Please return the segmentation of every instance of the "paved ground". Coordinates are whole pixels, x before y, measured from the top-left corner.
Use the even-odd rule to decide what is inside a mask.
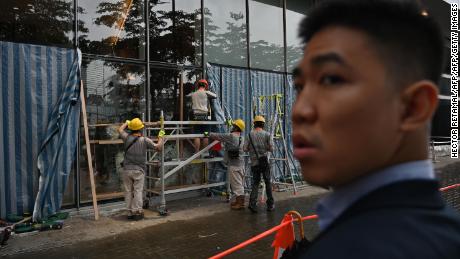
[[[240,211],[230,211],[227,204],[218,197],[210,198],[203,197],[186,200],[171,202],[169,208],[173,213],[165,219],[152,212],[147,214],[147,219],[139,222],[129,222],[120,214],[109,217],[103,217],[100,221],[96,222],[89,218],[76,217],[66,221],[64,230],[38,233],[13,237],[8,246],[0,250],[0,257],[11,258],[161,258],[205,258],[218,253],[266,230],[278,224],[286,211],[294,209],[305,215],[312,215],[315,201],[326,192],[317,188],[311,187],[301,191],[295,198],[289,193],[277,193],[277,208],[275,212],[269,213],[263,210],[257,215],[251,214],[248,210]],[[447,159],[435,164],[437,175],[440,180],[441,187],[460,182],[460,161]],[[272,256],[273,251],[270,246],[273,239],[273,235],[232,255],[227,258],[268,258]],[[443,193],[444,197],[448,204],[460,211],[460,187]],[[317,232],[316,221],[309,221],[304,224],[308,238],[313,237]]]
[[[231,247],[278,224],[281,220],[284,213],[290,210],[296,210],[305,215],[313,214],[313,206],[319,195],[308,197],[301,197],[289,200],[285,200],[277,203],[277,209],[273,212],[266,212],[262,208],[258,214],[251,214],[248,210],[220,212],[210,216],[187,220],[179,220],[128,232],[93,241],[88,241],[64,247],[38,251],[11,256],[6,258],[125,258],[205,258]],[[273,251],[270,246],[274,236],[270,236],[254,245],[248,247],[228,258],[242,257],[247,258],[266,258],[272,256]],[[306,231],[310,237],[317,233],[316,221],[305,222]]]

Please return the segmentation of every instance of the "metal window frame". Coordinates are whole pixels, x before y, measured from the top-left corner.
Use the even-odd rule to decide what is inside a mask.
[[[206,49],[205,42],[205,16],[204,12],[205,6],[205,0],[201,0],[200,4],[201,12],[201,27],[200,31],[201,35],[201,64],[197,65],[181,65],[172,63],[150,60],[150,0],[144,0],[144,14],[145,32],[144,36],[145,48],[145,59],[126,58],[113,56],[85,53],[82,54],[83,58],[94,59],[124,63],[136,65],[143,65],[145,68],[145,88],[144,92],[146,101],[145,111],[147,120],[151,122],[152,99],[150,95],[151,87],[151,68],[182,70],[201,70],[202,77],[206,77],[207,70],[205,60],[205,53]],[[284,93],[284,100],[287,96],[287,76],[290,74],[287,67],[287,53],[286,28],[287,30],[286,18],[287,0],[282,0],[283,22],[284,69],[280,71],[276,71],[267,69],[253,68],[251,66],[250,33],[251,20],[249,6],[251,0],[245,0],[246,16],[246,49],[247,61],[245,67],[213,63],[209,62],[211,64],[218,65],[222,67],[245,69],[249,71],[248,82],[249,90],[252,91],[251,71],[258,71],[282,74],[284,75],[283,85]],[[80,198],[80,189],[81,185],[80,180],[80,144],[77,145],[76,162],[74,168],[75,172],[74,179],[74,205],[78,208],[83,205]],[[78,14],[79,0],[73,0],[74,30],[74,40],[73,44],[74,48],[79,48],[79,33],[78,28],[79,16]],[[284,133],[287,129],[286,117],[284,119]],[[287,111],[287,102],[284,102],[284,110]],[[81,135],[79,130],[78,139],[80,139]],[[175,0],[173,0],[173,11],[175,4]]]

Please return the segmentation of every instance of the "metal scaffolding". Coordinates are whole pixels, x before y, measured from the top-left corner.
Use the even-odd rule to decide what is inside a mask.
[[[225,122],[211,121],[161,121],[160,128],[147,126],[146,129],[149,136],[153,130],[159,130],[167,126],[172,130],[170,134],[163,136],[164,144],[169,141],[176,141],[177,157],[168,161],[165,160],[165,149],[163,148],[160,152],[156,152],[152,155],[148,157],[147,164],[150,167],[155,167],[159,168],[159,175],[155,176],[151,169],[146,176],[146,186],[145,191],[149,194],[149,203],[154,204],[159,197],[159,203],[158,210],[161,215],[167,215],[168,211],[166,207],[166,195],[203,189],[207,189],[220,186],[227,186],[227,194],[230,190],[229,182],[227,177],[227,181],[213,183],[209,183],[207,177],[204,177],[204,183],[170,187],[166,187],[165,180],[182,170],[186,166],[192,164],[205,164],[224,161],[222,157],[204,158],[199,158],[208,151],[220,141],[214,141],[204,148],[189,157],[184,157],[183,146],[182,141],[197,138],[203,138],[205,134],[187,134],[184,132],[185,126],[194,125],[223,125]]]

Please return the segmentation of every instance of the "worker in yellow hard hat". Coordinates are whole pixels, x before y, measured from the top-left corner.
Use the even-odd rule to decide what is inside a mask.
[[[144,127],[143,123],[138,117],[124,122],[118,130],[120,136],[124,143],[124,160],[122,164],[122,174],[125,191],[125,197],[128,214],[128,219],[138,220],[144,218],[143,209],[143,191],[146,168],[146,153],[148,148],[152,149],[161,150],[163,143],[163,138],[164,132],[160,131],[157,144],[149,138],[143,136],[141,131]],[[124,130],[127,128],[129,129],[129,133]]]
[[[225,148],[225,161],[227,164],[227,172],[229,176],[230,182],[230,186],[233,193],[236,197],[231,204],[231,209],[239,210],[244,208],[244,171],[244,160],[242,156],[243,154],[244,139],[242,133],[245,128],[245,124],[242,119],[238,119],[233,121],[231,131],[230,133],[214,133],[204,134],[211,139],[220,141],[224,144]]]
[[[272,152],[274,147],[273,140],[269,132],[264,130],[265,122],[265,118],[260,115],[254,117],[254,128],[248,135],[245,142],[244,149],[245,152],[249,152],[251,164],[251,170],[253,182],[248,208],[254,213],[257,213],[257,200],[260,182],[262,176],[264,181],[267,198],[267,211],[273,211],[275,207],[274,204],[274,199],[272,194],[270,166],[268,158],[269,152]]]

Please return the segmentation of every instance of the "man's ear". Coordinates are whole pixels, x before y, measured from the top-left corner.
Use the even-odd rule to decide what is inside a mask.
[[[403,109],[400,127],[401,131],[413,131],[425,126],[431,119],[438,105],[438,88],[433,82],[426,80],[419,81],[407,87],[402,91],[401,96],[403,103]]]

